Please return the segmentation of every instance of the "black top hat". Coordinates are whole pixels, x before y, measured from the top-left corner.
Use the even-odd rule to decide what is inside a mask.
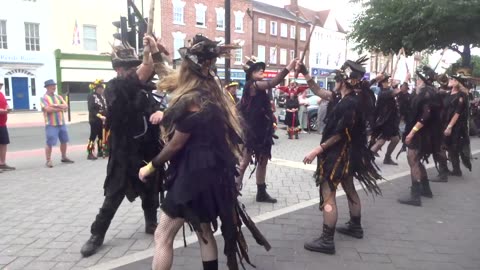
[[[350,79],[356,79],[359,81],[365,75],[366,71],[366,70],[363,65],[369,59],[365,57],[367,56],[363,56],[356,60],[357,61],[348,60],[338,69],[334,72],[336,82],[337,81],[344,81],[351,85]]]
[[[134,49],[134,48],[127,44],[121,43],[123,44],[113,47],[113,51],[111,56],[112,58],[112,64],[113,68],[124,67],[126,68],[135,67],[139,66],[142,62],[137,55]]]
[[[244,71],[248,74],[256,70],[260,70],[261,69],[265,70],[266,66],[267,65],[263,62],[261,62],[257,61],[256,57],[254,56],[249,57],[251,58],[247,57],[247,61],[243,66]]]
[[[428,66],[424,66],[422,67],[417,69],[416,72],[420,79],[425,82],[425,84],[429,85],[433,85],[434,80],[435,82],[436,75],[437,75],[433,69]]]

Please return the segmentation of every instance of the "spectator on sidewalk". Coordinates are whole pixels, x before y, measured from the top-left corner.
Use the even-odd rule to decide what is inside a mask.
[[[11,111],[4,96],[2,92],[0,92],[0,174],[4,169],[4,171],[11,170],[15,170],[15,168],[7,165],[6,162],[6,158],[7,146],[10,142],[9,140],[9,136],[6,124],[7,122],[7,114]],[[0,80],[0,91],[3,87],[3,80]]]
[[[60,140],[60,149],[62,157],[61,160],[62,163],[73,163],[73,161],[68,158],[66,154],[67,150],[67,145],[69,138],[65,122],[64,112],[69,108],[65,100],[59,95],[55,94],[56,88],[56,83],[52,79],[45,81],[44,86],[47,90],[45,95],[40,100],[41,107],[44,114],[46,138],[46,146],[45,150],[46,158],[46,165],[48,168],[52,168],[53,164],[51,160],[52,147],[56,145],[58,140]]]
[[[301,132],[299,133],[307,133],[309,123],[308,114],[308,110],[307,108],[309,104],[307,97],[307,91],[305,91],[298,95],[298,99],[300,106],[298,114],[299,116],[301,128]]]

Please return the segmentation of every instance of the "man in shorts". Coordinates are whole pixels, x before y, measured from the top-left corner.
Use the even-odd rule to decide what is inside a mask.
[[[9,136],[6,124],[7,122],[7,114],[11,111],[5,98],[2,92],[0,91],[0,174],[2,171],[15,170],[15,168],[7,165],[6,162],[6,158],[7,146],[10,142],[9,140]],[[0,90],[3,88],[3,80],[0,80]]]
[[[58,140],[60,140],[60,148],[62,157],[61,160],[62,163],[73,163],[73,161],[68,158],[66,154],[67,148],[67,144],[69,140],[68,134],[66,126],[64,113],[68,108],[68,106],[64,99],[59,95],[55,94],[56,88],[56,83],[52,80],[46,80],[44,86],[47,90],[45,95],[40,100],[42,110],[44,114],[46,137],[46,146],[45,150],[46,158],[46,167],[52,168],[53,164],[51,160],[52,147],[56,145]]]

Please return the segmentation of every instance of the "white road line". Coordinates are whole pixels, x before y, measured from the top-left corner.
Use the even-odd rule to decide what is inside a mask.
[[[146,250],[131,254],[108,262],[93,266],[87,269],[94,270],[108,270],[123,266],[131,263],[152,257],[155,249],[151,248]],[[297,204],[258,215],[251,219],[256,223],[264,221],[309,207],[319,203],[319,198],[315,198],[307,201],[301,202]],[[272,162],[277,165],[313,171],[316,169],[316,165],[305,165],[300,162],[286,160],[282,159],[272,158]],[[386,181],[380,181],[380,185],[400,178],[411,174],[408,170],[402,172],[390,175],[385,177]],[[188,245],[198,242],[197,236],[194,234],[185,238]],[[182,238],[181,240],[174,240],[174,249],[176,249],[184,246],[184,242]],[[338,190],[336,196],[340,197],[345,195],[344,190]],[[427,169],[434,168],[434,164],[430,163],[425,166]],[[480,154],[480,149],[478,150],[472,151],[472,155]],[[356,189],[358,190],[362,189],[361,185],[356,185]],[[214,235],[217,236],[221,234],[220,230]]]

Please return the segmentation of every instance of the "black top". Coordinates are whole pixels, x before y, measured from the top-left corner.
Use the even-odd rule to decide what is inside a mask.
[[[398,135],[399,118],[399,114],[395,98],[393,94],[394,90],[390,88],[386,89],[380,88],[380,92],[378,96],[377,102],[374,114],[374,118],[375,122],[372,128],[372,135],[375,137],[379,136],[380,137],[388,138],[393,137]]]
[[[92,92],[88,97],[87,99],[88,103],[89,117],[89,121],[91,122],[96,121],[100,121],[100,120],[97,116],[97,114],[100,114],[104,116],[106,115],[106,101],[104,96],[99,94],[95,92]]]

